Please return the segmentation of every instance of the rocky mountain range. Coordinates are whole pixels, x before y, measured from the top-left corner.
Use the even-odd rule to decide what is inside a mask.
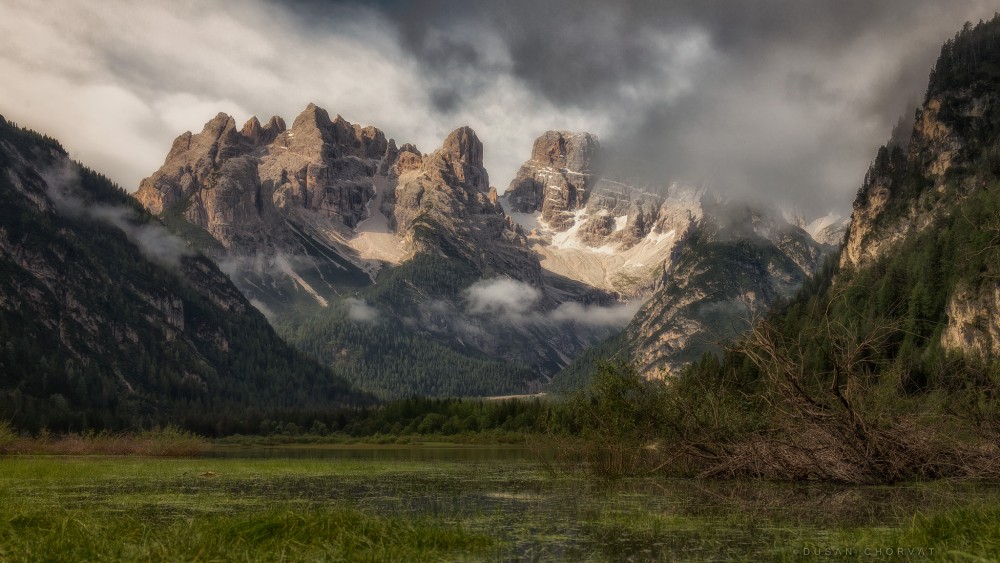
[[[500,197],[483,165],[483,144],[468,126],[453,131],[438,149],[426,155],[410,144],[398,145],[376,128],[354,125],[311,104],[286,129],[282,118],[272,117],[264,127],[253,117],[239,131],[233,118],[220,113],[197,134],[185,133],[176,139],[162,167],[142,183],[135,197],[175,231],[214,257],[241,289],[293,342],[351,377],[358,385],[387,396],[437,389],[446,394],[504,393],[538,389],[585,349],[616,333],[658,288],[668,285],[673,265],[697,232],[731,220],[713,215],[722,208],[700,188],[622,178],[608,171],[600,142],[593,134],[548,131],[536,139],[529,158]],[[450,360],[419,369],[393,383],[390,372],[403,370],[405,351],[387,355],[377,352],[386,339],[402,337],[428,348],[433,341]],[[797,271],[759,269],[760,285],[781,277],[782,291],[763,291],[762,304],[800,282],[815,266],[818,244],[796,251]],[[455,377],[445,365],[475,363],[474,373],[494,372],[502,361],[504,377],[469,376],[480,383],[440,384]],[[726,227],[738,239],[758,234]]]
[[[1000,293],[995,256],[1000,247],[1000,213],[995,192],[1000,171],[1000,142],[995,45],[1000,33],[1000,18],[965,28],[945,45],[932,73],[925,98],[910,121],[905,115],[875,156],[856,197],[850,219],[832,214],[809,221],[795,212],[765,213],[724,202],[712,212],[705,206],[702,222],[665,271],[652,297],[620,335],[587,353],[557,377],[556,387],[570,387],[582,381],[598,356],[630,360],[645,373],[677,373],[707,350],[717,352],[777,303],[776,321],[793,335],[799,325],[834,321],[857,338],[864,338],[864,331],[898,330],[868,361],[891,369],[912,388],[936,385],[960,370],[979,370],[1000,352]],[[807,292],[797,295],[798,289],[810,276],[817,276]],[[802,313],[817,303],[828,303],[825,310]],[[824,355],[807,347],[801,354]]]
[[[531,157],[521,168],[501,199],[510,215],[528,234],[531,246],[540,257],[544,269],[597,288],[612,292],[623,298],[640,297],[648,291],[675,250],[693,230],[703,216],[701,202],[703,190],[676,185],[634,184],[621,181],[600,170],[599,162],[602,150],[596,137],[587,133],[579,134],[551,131],[544,134],[535,141]]]
[[[642,175],[588,132],[549,131],[539,135],[507,189],[493,187],[483,161],[487,148],[470,127],[458,127],[428,154],[311,104],[288,125],[281,117],[238,123],[221,112],[196,133],[185,132],[174,141],[163,164],[131,195],[69,157],[57,141],[0,119],[0,410],[25,430],[147,427],[173,421],[214,434],[220,416],[257,417],[278,409],[328,408],[407,396],[464,397],[575,390],[587,382],[598,359],[625,360],[648,378],[738,376],[757,385],[768,361],[803,378],[832,375],[835,395],[845,365],[856,380],[877,376],[884,388],[909,398],[926,391],[995,388],[1000,334],[1000,16],[964,29],[945,45],[911,125],[903,119],[876,154],[855,199],[851,216],[807,217],[774,204],[726,199],[707,188]],[[768,355],[751,358],[753,346],[766,348]]]
[[[222,113],[207,123],[199,134],[184,133],[175,140],[162,168],[141,183],[135,197],[147,208],[216,258],[250,297],[277,312],[306,298],[323,307],[350,288],[366,286],[382,267],[398,264],[417,253],[444,244],[485,272],[503,272],[538,283],[540,274],[535,260],[523,247],[523,240],[489,197],[488,175],[482,165],[482,144],[470,128],[453,131],[439,150],[425,156],[409,143],[399,148],[378,129],[350,124],[338,115],[331,120],[327,111],[310,104],[286,130],[284,119],[272,117],[264,127],[253,117],[239,130],[231,117]]]
[[[837,246],[820,242],[802,228],[787,221],[781,212],[720,199],[700,188],[616,179],[615,171],[601,171],[601,145],[593,135],[551,131],[536,139],[530,159],[522,166],[502,199],[511,215],[524,228],[545,269],[607,291],[641,306],[622,333],[588,352],[556,376],[556,388],[566,389],[584,383],[597,356],[613,356],[633,362],[649,377],[663,377],[709,351],[720,352],[721,344],[739,335],[752,319],[780,300],[791,296]],[[842,222],[832,215],[809,224],[823,242],[842,235]]]

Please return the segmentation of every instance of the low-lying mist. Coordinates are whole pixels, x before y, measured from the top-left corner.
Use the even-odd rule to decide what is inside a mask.
[[[47,170],[42,175],[47,185],[46,193],[55,206],[56,211],[68,217],[85,218],[105,223],[122,231],[126,236],[147,258],[167,268],[175,268],[180,266],[181,258],[196,255],[184,241],[170,232],[160,223],[153,221],[146,221],[131,207],[87,203],[82,192],[78,164],[66,161]]]

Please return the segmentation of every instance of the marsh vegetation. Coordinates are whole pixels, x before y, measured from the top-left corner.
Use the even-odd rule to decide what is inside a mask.
[[[17,433],[8,423],[0,422],[0,454],[47,454],[70,455],[123,455],[165,457],[188,457],[200,454],[209,447],[209,443],[203,438],[190,432],[170,426],[146,431],[134,432],[85,431],[81,433],[54,433],[44,430],[35,435],[24,433]]]

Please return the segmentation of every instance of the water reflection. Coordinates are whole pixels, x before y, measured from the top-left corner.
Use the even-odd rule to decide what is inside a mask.
[[[390,462],[395,461],[408,461],[489,462],[536,461],[536,456],[530,448],[520,445],[455,445],[449,444],[433,445],[337,445],[283,446],[264,447],[260,446],[214,446],[202,455],[206,457],[215,458],[272,459],[329,459]]]

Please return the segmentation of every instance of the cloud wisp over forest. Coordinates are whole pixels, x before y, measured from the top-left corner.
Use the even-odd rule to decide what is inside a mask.
[[[454,127],[470,124],[484,141],[490,178],[503,191],[539,133],[553,128],[597,133],[604,144],[629,157],[625,164],[663,182],[703,183],[718,191],[761,198],[815,214],[847,207],[875,150],[910,103],[920,100],[939,45],[966,21],[991,17],[996,7],[984,0],[797,1],[740,3],[717,0],[595,2],[586,0],[483,2],[268,2],[249,0],[237,3],[157,2],[153,3],[10,0],[0,21],[0,69],[6,84],[0,91],[0,115],[61,139],[74,157],[105,173],[130,190],[161,164],[175,135],[197,130],[220,110],[238,119],[276,114],[290,120],[310,102],[431,152]]]

